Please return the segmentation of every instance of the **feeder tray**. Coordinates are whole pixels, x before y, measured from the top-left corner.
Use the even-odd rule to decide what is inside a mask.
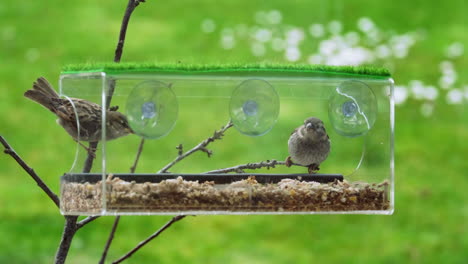
[[[75,160],[70,171],[61,177],[61,213],[69,215],[226,214],[324,214],[344,213],[391,214],[394,208],[393,133],[393,82],[387,70],[381,68],[284,65],[169,65],[122,63],[67,65],[60,77],[60,95],[66,98],[80,98],[99,104],[105,109],[109,102],[124,114],[135,134],[107,141],[105,125],[91,173],[81,173],[87,151],[77,144]],[[243,169],[244,173],[208,173],[213,170],[270,160],[285,160],[288,155],[288,140],[292,132],[308,118],[314,116],[323,121],[331,142],[331,150],[327,158],[320,166],[320,174],[307,174],[307,168],[299,166],[286,167],[279,164],[255,170]],[[212,135],[217,135],[204,149],[177,162],[166,171],[156,172]],[[134,160],[140,138],[147,138],[138,168],[147,173],[127,173]],[[219,135],[213,133],[230,121],[233,127]],[[103,110],[101,124],[106,124],[107,112]]]

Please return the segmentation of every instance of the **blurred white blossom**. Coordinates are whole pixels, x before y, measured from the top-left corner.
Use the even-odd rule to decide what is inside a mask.
[[[257,57],[264,56],[266,52],[266,48],[265,48],[264,44],[260,43],[253,43],[251,47],[252,54]]]
[[[346,43],[351,46],[357,46],[355,45],[359,44],[360,38],[359,34],[356,32],[352,31],[345,34],[344,37]]]
[[[394,88],[394,100],[396,105],[398,105],[402,104],[407,100],[408,96],[408,91],[406,87],[405,86],[401,86],[397,85]]]
[[[465,85],[464,88],[464,94],[465,100],[467,100],[468,102],[468,85]]]
[[[280,11],[276,10],[272,10],[267,13],[267,22],[271,24],[280,24],[282,20],[282,15]]]
[[[236,44],[233,30],[229,28],[225,28],[227,29],[223,29],[222,34],[221,40],[221,44],[224,49],[231,49],[235,47],[235,43]]]
[[[272,41],[271,46],[272,44],[272,49],[275,51],[280,52],[278,51],[283,51],[285,48],[285,41],[283,39],[279,38],[274,38]]]
[[[357,20],[356,27],[346,32],[341,21],[335,20],[319,23],[312,21],[309,27],[302,27],[283,23],[283,14],[278,10],[260,10],[254,14],[255,24],[240,24],[220,30],[220,41],[222,49],[230,49],[247,44],[252,55],[258,57],[269,56],[271,52],[276,55],[282,54],[287,62],[305,62],[311,64],[340,65],[355,65],[372,64],[383,65],[388,68],[393,69],[403,63],[401,60],[411,55],[412,48],[422,40],[425,31],[420,29],[413,31],[399,33],[389,30],[382,30],[370,17],[362,17]],[[432,115],[440,96],[449,104],[460,104],[468,101],[468,84],[463,84],[462,74],[457,72],[453,59],[458,58],[464,54],[464,45],[460,42],[454,41],[441,52],[448,58],[438,64],[440,75],[433,77],[437,80],[436,84],[426,84],[420,80],[413,80],[405,84],[397,81],[397,85],[394,88],[394,99],[396,105],[402,105],[411,99],[419,102],[420,111],[421,115],[428,117]],[[202,21],[201,28],[203,32],[208,33],[216,31],[216,22],[208,18]],[[4,38],[14,35],[14,31],[4,29],[2,33]],[[421,67],[438,67],[430,64]],[[35,58],[32,50],[30,57]]]
[[[293,62],[297,61],[299,60],[301,56],[301,52],[300,51],[297,47],[291,46],[287,48],[286,51],[285,55],[287,60]]]
[[[451,89],[447,94],[446,100],[448,104],[459,104],[463,103],[463,96],[464,96],[463,92],[459,89]]]
[[[455,42],[448,46],[446,50],[446,56],[450,58],[456,58],[462,56],[464,52],[464,46],[463,44],[459,42]]]
[[[436,87],[429,85],[431,86],[426,86],[425,91],[425,99],[432,101],[436,100],[439,94],[438,89],[437,91]]]
[[[309,28],[309,32],[312,36],[316,38],[320,38],[324,36],[325,32],[325,30],[322,24],[312,24]]]
[[[359,29],[364,32],[368,32],[372,31],[375,27],[375,26],[372,20],[366,17],[363,17],[358,20],[358,24],[357,24]]]
[[[288,45],[288,46],[292,46],[297,45],[304,39],[304,33],[301,29],[297,28],[295,28],[288,30],[286,33],[286,41]]]
[[[269,29],[261,28],[255,32],[254,38],[258,41],[261,42],[266,42],[270,41],[272,37],[272,33]]]
[[[210,19],[204,19],[201,24],[201,28],[204,33],[210,33],[214,32],[216,28],[216,24],[215,24],[214,20]]]
[[[433,114],[434,108],[434,104],[426,102],[421,105],[420,110],[421,114],[425,117],[429,117]]]
[[[328,29],[331,34],[336,35],[340,34],[342,30],[342,25],[340,21],[334,20],[328,24]]]

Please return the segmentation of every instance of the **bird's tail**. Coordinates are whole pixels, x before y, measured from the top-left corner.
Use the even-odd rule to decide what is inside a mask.
[[[39,77],[33,84],[33,85],[32,89],[28,90],[24,93],[24,96],[42,105],[51,111],[54,112],[55,107],[54,104],[54,100],[51,99],[54,98],[59,98],[59,96],[52,87],[50,83],[43,77]]]

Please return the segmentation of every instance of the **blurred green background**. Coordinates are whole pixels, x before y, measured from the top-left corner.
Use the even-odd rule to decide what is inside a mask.
[[[269,61],[306,63],[353,64],[371,63],[389,67],[396,82],[396,210],[393,216],[341,215],[295,216],[206,216],[188,217],[174,226],[130,259],[127,263],[440,263],[468,263],[468,180],[468,107],[468,20],[466,16],[468,5],[463,0],[431,1],[337,1],[248,1],[244,0],[156,1],[149,0],[138,7],[131,19],[122,61],[203,62],[256,62]],[[127,1],[46,0],[42,1],[0,1],[0,132],[35,171],[58,193],[60,176],[69,169],[76,146],[56,123],[52,114],[23,98],[23,93],[37,77],[44,76],[56,84],[62,66],[69,63],[112,60],[122,16]],[[59,242],[64,220],[52,203],[12,159],[3,154],[0,159],[0,263],[51,263]],[[78,232],[71,247],[68,263],[96,263],[100,257],[113,217],[103,217]],[[170,219],[165,216],[137,217],[123,217],[108,259],[114,260]]]

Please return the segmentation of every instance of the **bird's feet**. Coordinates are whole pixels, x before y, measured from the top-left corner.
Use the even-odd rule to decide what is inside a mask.
[[[320,169],[319,165],[314,163],[315,164],[312,164],[308,166],[308,170],[309,174],[313,174],[318,173],[316,172],[320,170]]]
[[[285,164],[287,167],[291,167],[292,165],[292,161],[290,156],[288,156],[285,162]]]
[[[79,145],[83,147],[88,153],[90,155],[95,159],[96,157],[95,151],[96,153],[96,148],[92,148],[85,146],[82,142],[78,141],[76,141]]]

